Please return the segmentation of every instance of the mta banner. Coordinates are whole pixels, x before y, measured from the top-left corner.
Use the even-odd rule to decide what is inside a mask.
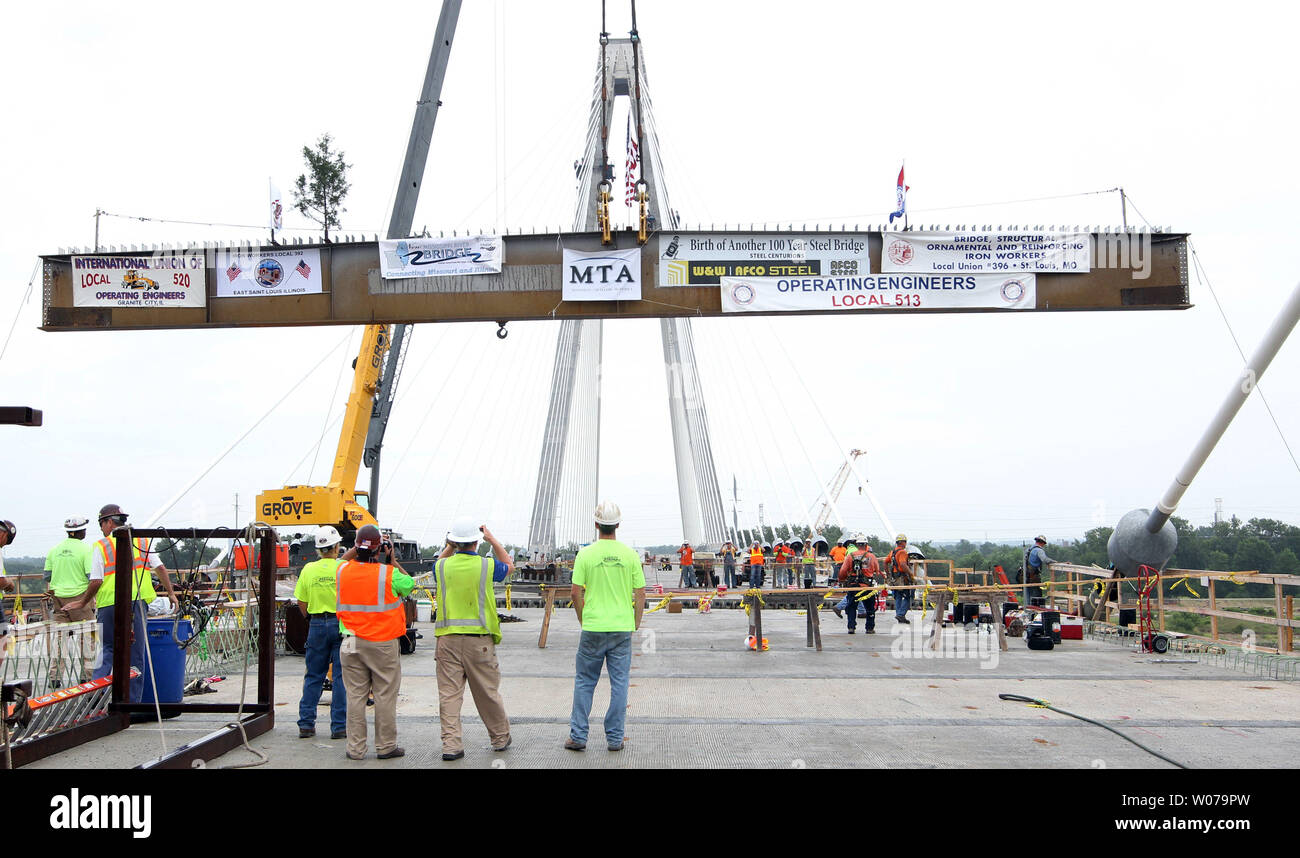
[[[723,277],[857,276],[871,273],[867,235],[860,233],[824,234],[810,233],[756,233],[752,234],[712,233],[676,234],[664,232],[659,239],[659,287],[718,285]]]
[[[154,253],[128,256],[100,255],[71,257],[75,307],[203,307],[206,303],[205,257],[200,253]]]
[[[953,275],[925,274],[881,274],[858,277],[722,278],[720,285],[722,312],[812,311],[816,312],[888,309],[1035,309],[1035,275],[1029,274],[1012,276],[985,274]]]
[[[905,232],[883,234],[881,269],[885,273],[906,272],[997,273],[1014,272],[1068,272],[1085,273],[1090,271],[1091,236],[1084,234],[1056,233],[1009,233],[979,232],[963,233]]]
[[[323,292],[320,253],[318,249],[287,250],[254,247],[218,249],[216,256],[217,297],[245,297],[314,294]]]
[[[504,260],[504,248],[500,235],[478,235],[458,238],[379,240],[382,278],[399,279],[436,276],[468,275],[501,273]]]
[[[598,301],[641,300],[641,248],[584,252],[565,248],[563,252],[562,297],[564,301]]]

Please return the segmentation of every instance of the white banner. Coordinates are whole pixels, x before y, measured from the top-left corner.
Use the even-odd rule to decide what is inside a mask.
[[[865,275],[871,272],[867,235],[860,233],[823,234],[813,233],[764,233],[746,234],[724,233],[662,233],[659,240],[659,287],[717,285],[722,277],[845,276]]]
[[[958,233],[916,232],[886,233],[882,234],[883,243],[881,270],[886,273],[903,272],[1001,273],[1010,272],[1064,272],[1085,273],[1090,271],[1091,235],[1085,234],[1014,232],[1010,233],[982,232]]]
[[[318,249],[285,250],[255,247],[221,249],[216,252],[217,297],[276,296],[319,293],[323,291],[320,254]]]
[[[562,297],[564,301],[608,301],[641,299],[641,252],[639,248],[585,252],[567,249],[563,250]]]
[[[882,274],[859,277],[721,278],[722,312],[873,310],[878,309],[1034,309],[1036,278],[1033,274],[1013,275],[973,274],[963,275],[914,274]]]
[[[480,235],[457,238],[415,238],[396,240],[379,240],[382,277],[390,279],[397,279],[421,277],[501,273],[504,260],[504,248],[500,235]]]
[[[72,261],[74,307],[204,307],[207,300],[204,253],[174,253],[166,252],[127,256],[73,256]]]

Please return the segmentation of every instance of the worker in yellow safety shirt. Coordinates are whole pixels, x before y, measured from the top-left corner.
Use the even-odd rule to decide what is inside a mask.
[[[305,648],[306,671],[300,700],[298,725],[300,738],[314,738],[317,712],[327,671],[332,667],[334,680],[331,690],[330,713],[331,739],[346,739],[347,701],[340,656],[342,638],[337,612],[337,570],[340,564],[339,549],[342,538],[336,528],[327,525],[320,528],[315,537],[315,546],[322,557],[304,566],[295,586],[294,595],[299,609],[308,619],[309,626]]]
[[[89,577],[92,565],[92,548],[85,541],[88,521],[85,517],[77,516],[64,520],[64,527],[67,537],[48,552],[44,567],[49,579],[50,596],[53,606],[52,619],[57,622],[73,622],[93,619],[95,615],[94,599],[89,593]]]
[[[143,675],[146,661],[145,648],[147,644],[145,617],[148,605],[156,598],[150,570],[156,573],[174,609],[179,606],[169,573],[159,557],[143,539],[131,538],[132,562],[129,609],[133,617],[131,639],[127,642],[115,642],[115,602],[117,557],[115,529],[125,526],[129,516],[117,504],[108,504],[100,509],[98,521],[103,537],[92,547],[92,563],[86,597],[96,599],[97,617],[103,639],[102,661],[92,674],[92,680],[112,675],[114,647],[120,643],[130,647],[130,666],[139,669],[141,676],[131,680],[129,686],[129,703],[141,703],[144,688]]]

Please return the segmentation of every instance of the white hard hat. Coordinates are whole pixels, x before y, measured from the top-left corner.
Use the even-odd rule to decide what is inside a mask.
[[[87,518],[80,516],[74,516],[65,520],[63,526],[66,531],[77,531],[86,529],[88,522]]]
[[[327,525],[320,528],[315,536],[315,547],[319,549],[326,548],[336,545],[342,541],[342,537],[334,526]]]
[[[601,501],[595,509],[594,518],[596,523],[603,525],[618,525],[621,521],[621,511],[618,505],[610,501]]]
[[[467,516],[462,516],[455,519],[448,535],[450,541],[461,543],[477,542],[481,537],[479,528],[474,519]]]

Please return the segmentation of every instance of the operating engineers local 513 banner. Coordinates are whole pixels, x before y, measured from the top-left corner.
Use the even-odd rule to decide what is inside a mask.
[[[721,278],[721,307],[724,313],[747,312],[912,309],[1035,309],[1035,275],[975,274],[961,275],[939,274],[879,274],[853,277]]]

